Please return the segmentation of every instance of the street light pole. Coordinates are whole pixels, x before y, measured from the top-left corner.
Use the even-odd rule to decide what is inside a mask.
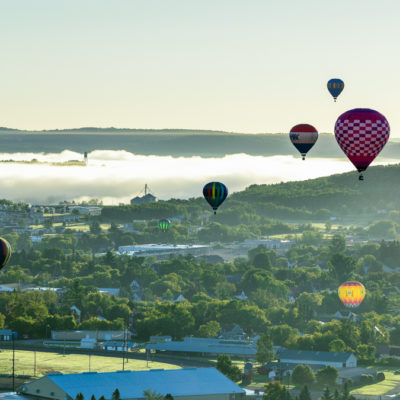
[[[12,332],[12,349],[13,353],[12,360],[12,390],[14,393],[15,389],[15,334],[16,333]]]

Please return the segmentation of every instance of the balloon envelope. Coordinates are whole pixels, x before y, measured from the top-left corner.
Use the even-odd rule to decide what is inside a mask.
[[[170,221],[167,219],[161,219],[158,224],[159,227],[162,231],[166,232],[170,225]]]
[[[213,209],[215,214],[217,209],[223,202],[226,198],[228,194],[228,190],[224,184],[220,182],[208,182],[203,188],[203,195],[206,201],[210,204]]]
[[[306,124],[298,124],[291,129],[289,135],[290,139],[292,143],[302,155],[303,160],[309,150],[313,147],[318,138],[318,133],[316,129],[312,125]]]
[[[2,269],[7,263],[11,255],[11,247],[7,240],[3,239],[5,238],[0,238],[0,269]]]
[[[360,173],[365,170],[369,165],[382,150],[389,138],[390,132],[390,127],[388,122],[384,116],[375,110],[358,108],[346,112],[339,116],[336,122],[334,131],[337,142],[341,148]]]
[[[338,291],[338,295],[343,304],[347,307],[352,308],[356,308],[361,304],[364,299],[366,292],[365,288],[362,283],[358,282],[345,282],[339,286]]]
[[[335,78],[334,79],[330,79],[327,84],[327,87],[330,93],[333,97],[335,101],[340,94],[344,88],[344,83],[341,79]]]

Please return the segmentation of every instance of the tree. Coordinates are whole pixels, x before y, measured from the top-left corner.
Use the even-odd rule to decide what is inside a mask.
[[[273,269],[272,268],[272,266],[270,258],[268,254],[263,252],[255,255],[253,262],[253,265],[257,268],[269,270]]]
[[[348,256],[342,253],[336,253],[331,257],[330,262],[330,269],[333,274],[340,283],[341,283],[349,279],[356,267],[356,261],[352,256]]]
[[[222,373],[233,381],[238,381],[241,377],[241,373],[240,369],[236,366],[232,365],[232,362],[230,356],[225,354],[218,355],[216,368]]]
[[[92,400],[96,400],[96,398],[94,394],[92,394],[91,399]]]
[[[317,371],[316,377],[318,382],[321,384],[332,386],[336,383],[338,376],[338,370],[334,367],[330,366],[326,366],[326,367],[321,369]]]
[[[396,328],[390,331],[390,343],[396,345],[400,345],[400,326],[397,326]],[[0,319],[1,321],[1,317]]]
[[[82,393],[81,392],[77,394],[75,400],[84,400],[84,397]]]
[[[263,364],[273,359],[274,354],[273,353],[273,347],[271,339],[269,335],[263,333],[257,341],[257,350],[256,357],[257,361]]]
[[[172,395],[168,393],[168,394],[165,395],[164,400],[174,400],[173,396]]]
[[[208,321],[206,324],[200,325],[198,332],[200,337],[208,338],[207,337],[213,338],[217,337],[218,334],[220,330],[220,324],[216,321]]]
[[[101,229],[100,225],[97,221],[93,221],[91,225],[90,223],[90,232],[97,235],[101,233]]]
[[[298,364],[294,369],[292,375],[292,380],[296,385],[305,384],[310,384],[314,382],[315,378],[314,374],[309,365],[306,366],[301,364]]]
[[[284,346],[286,341],[289,339],[293,332],[293,328],[291,326],[284,324],[286,325],[280,325],[274,326],[268,329],[269,334],[270,333],[272,341],[275,345],[280,346]],[[318,321],[317,324],[319,324]]]
[[[329,246],[330,253],[333,255],[333,254],[338,253],[343,253],[346,249],[346,242],[344,237],[340,235],[334,235],[331,239]]]
[[[332,400],[333,398],[332,394],[330,392],[329,388],[327,387],[326,386],[323,392],[323,395],[318,399],[321,400]]]
[[[298,305],[299,317],[305,322],[311,320],[316,312],[318,307],[322,304],[322,295],[317,293],[313,293],[303,292],[297,297],[296,301],[297,307]]]
[[[53,218],[46,218],[43,222],[43,226],[47,229],[51,229],[53,225]]]
[[[163,400],[164,398],[164,396],[151,389],[148,389],[143,392],[145,400]]]
[[[376,348],[374,345],[368,344],[359,344],[357,347],[357,356],[360,361],[365,361],[363,362],[371,363],[375,361]]]
[[[311,395],[307,386],[306,384],[301,391],[299,396],[299,400],[312,400]]]
[[[329,343],[329,351],[332,352],[344,352],[346,348],[346,345],[344,341],[338,338],[333,340]]]
[[[293,398],[292,397],[287,389],[284,387],[280,381],[276,381],[266,385],[264,391],[264,395],[263,400],[290,400]]]
[[[114,392],[112,394],[111,400],[119,400],[121,399],[119,390],[118,389],[117,387]]]

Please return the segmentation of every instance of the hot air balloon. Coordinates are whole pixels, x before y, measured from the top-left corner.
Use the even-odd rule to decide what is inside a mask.
[[[0,269],[2,269],[7,263],[11,255],[11,247],[7,240],[3,239],[5,238],[0,238]]]
[[[345,282],[339,286],[338,291],[338,295],[343,304],[347,307],[352,308],[356,308],[361,304],[364,299],[366,292],[365,288],[362,283],[358,282]]]
[[[223,183],[219,182],[208,182],[203,188],[203,195],[206,201],[210,204],[213,209],[215,215],[217,209],[223,202],[226,198],[228,194],[227,187]]]
[[[304,160],[307,153],[314,145],[318,138],[318,133],[316,129],[312,125],[306,124],[298,124],[291,129],[289,136],[292,143],[302,155],[302,159]]]
[[[170,225],[170,220],[166,219],[161,219],[158,223],[159,228],[164,232],[166,232]]]
[[[359,181],[364,179],[362,174],[383,148],[388,140],[390,133],[390,127],[388,122],[384,116],[375,110],[369,109],[362,109],[360,108],[347,111],[338,117],[335,126],[335,136],[339,145],[344,152],[357,169],[359,173]]]
[[[343,90],[344,88],[344,83],[341,79],[333,78],[335,79],[330,79],[327,83],[327,87],[330,93],[333,96],[335,103],[337,98]]]

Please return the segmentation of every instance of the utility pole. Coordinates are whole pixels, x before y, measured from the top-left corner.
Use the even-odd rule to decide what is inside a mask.
[[[15,389],[15,332],[12,332],[12,348],[13,352],[12,361],[12,390],[14,393]]]
[[[126,347],[126,331],[127,331],[126,327],[126,323],[125,322],[124,329],[124,336],[123,353],[123,371],[125,367],[125,359],[126,353],[125,355]]]
[[[36,378],[36,351],[34,351],[34,375]]]

